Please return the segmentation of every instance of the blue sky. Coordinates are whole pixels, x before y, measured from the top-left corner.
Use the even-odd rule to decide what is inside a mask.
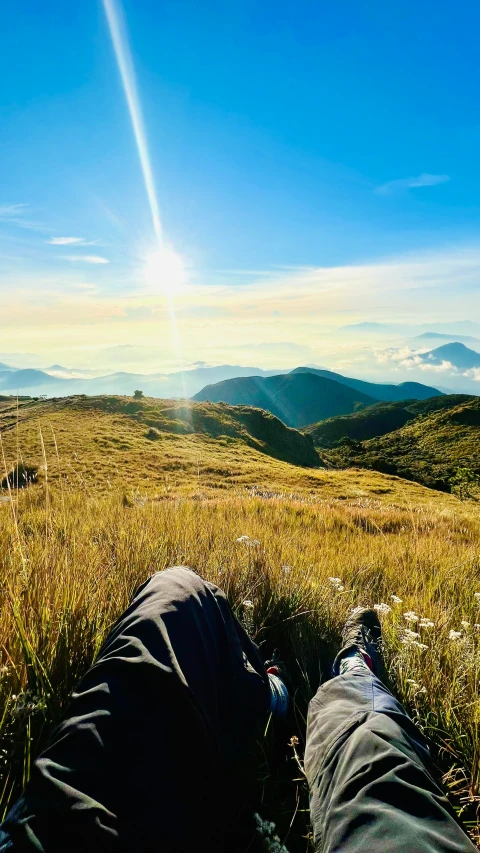
[[[313,341],[312,322],[318,326],[416,313],[423,319],[471,318],[479,269],[477,251],[480,211],[478,76],[479,7],[470,2],[257,2],[124,0],[123,7],[165,239],[188,269],[187,284],[178,299],[179,323],[199,357],[211,346],[212,334],[231,345]],[[156,246],[137,150],[101,0],[70,4],[57,0],[17,0],[3,9],[0,42],[0,309],[11,330],[33,328],[36,349],[89,345],[99,337],[109,344],[158,340],[166,335],[167,309],[161,295],[145,287],[144,265]],[[411,267],[412,258],[422,265],[422,283],[436,275],[437,291],[397,272]],[[391,270],[393,286],[381,287],[371,267]],[[338,287],[338,269],[360,283],[347,293]],[[294,297],[304,289],[307,276],[310,302],[301,311]],[[325,270],[334,270],[328,298],[324,295]],[[12,299],[15,291],[25,305],[23,315]],[[292,316],[284,302],[296,303]],[[260,322],[250,316],[253,304]]]

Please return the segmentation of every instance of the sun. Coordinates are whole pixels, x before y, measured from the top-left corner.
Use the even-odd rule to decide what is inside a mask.
[[[146,261],[146,277],[150,288],[157,292],[163,292],[166,296],[171,297],[180,289],[186,278],[186,273],[184,264],[181,256],[169,247],[165,246],[160,249],[148,255]]]

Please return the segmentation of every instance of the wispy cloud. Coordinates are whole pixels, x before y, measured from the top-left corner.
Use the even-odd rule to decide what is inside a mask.
[[[76,262],[92,264],[108,264],[109,260],[105,257],[94,255],[75,255],[71,256],[67,256],[67,259],[72,262]]]
[[[58,245],[63,246],[68,245],[94,245],[97,241],[88,241],[81,237],[66,236],[64,237],[53,237],[45,242],[51,245]]]
[[[15,204],[0,205],[0,219],[8,219],[12,217],[15,217],[24,212],[28,204],[22,203]]]
[[[25,215],[30,215],[33,211],[28,203],[16,203],[12,204],[0,204],[0,222],[13,227],[35,232],[44,233],[50,229],[46,227],[45,223],[25,218]]]
[[[435,186],[450,181],[450,176],[444,174],[436,175],[428,173],[423,173],[418,176],[399,179],[390,181],[376,188],[375,193],[382,195],[386,195],[398,191],[406,189],[426,187]]]

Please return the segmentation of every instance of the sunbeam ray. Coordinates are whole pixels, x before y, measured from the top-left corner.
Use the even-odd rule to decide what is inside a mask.
[[[152,285],[152,274],[155,280],[154,285],[165,295],[170,323],[173,349],[179,362],[183,359],[180,336],[173,303],[173,293],[183,276],[184,271],[181,259],[171,248],[165,245],[158,201],[148,147],[140,101],[137,90],[136,77],[125,25],[119,3],[115,0],[102,0],[127,104],[140,162],[146,192],[149,204],[157,246],[156,250],[146,260],[146,273]]]
[[[159,243],[163,245],[163,236],[159,208],[147,144],[141,107],[138,95],[134,68],[125,28],[119,6],[116,0],[103,0],[103,4],[127,103],[140,161],[146,191],[150,207],[155,234]]]

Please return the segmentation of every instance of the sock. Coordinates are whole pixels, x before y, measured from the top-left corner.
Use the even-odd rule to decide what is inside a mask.
[[[281,719],[285,718],[287,713],[289,700],[288,692],[286,686],[279,676],[269,671],[267,671],[269,681],[271,698],[270,703],[270,712],[275,716]]]
[[[358,650],[352,649],[341,658],[338,671],[340,675],[346,674],[346,673],[355,669],[362,669],[368,672],[372,671],[367,659],[367,656]]]

